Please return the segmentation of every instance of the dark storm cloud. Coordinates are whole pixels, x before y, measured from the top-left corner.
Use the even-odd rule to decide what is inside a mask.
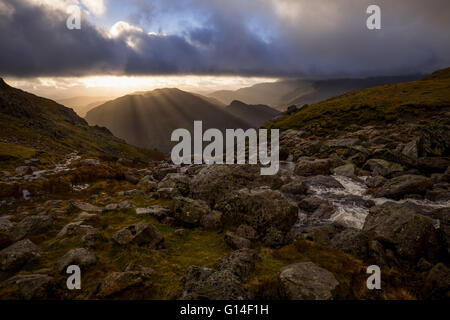
[[[418,0],[314,0],[259,0],[237,1],[201,0],[155,1],[136,0],[131,2],[138,9],[128,19],[128,23],[143,27],[149,21],[163,25],[167,19],[184,19],[188,15],[193,23],[185,25],[184,30],[166,35],[149,34],[135,28],[121,29],[117,36],[112,38],[99,28],[89,23],[87,17],[82,18],[82,30],[68,30],[65,26],[67,14],[40,6],[34,6],[25,0],[2,0],[6,5],[0,8],[0,73],[18,76],[113,74],[223,74],[326,77],[347,75],[356,76],[399,74],[426,72],[450,65],[450,20],[448,16],[450,5],[449,0],[432,0],[425,2]],[[379,4],[382,10],[382,31],[369,31],[365,26],[366,16],[365,11],[369,4]]]

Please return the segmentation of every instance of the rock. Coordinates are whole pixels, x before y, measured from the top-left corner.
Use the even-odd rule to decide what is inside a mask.
[[[439,228],[447,245],[448,251],[450,254],[450,208],[446,207],[442,208],[440,208],[433,211],[430,215],[433,219],[437,219],[439,223]]]
[[[385,197],[395,199],[401,199],[404,195],[411,194],[424,194],[433,184],[432,180],[423,176],[415,175],[403,175],[389,180],[376,190],[374,194],[375,197]]]
[[[139,246],[147,246],[150,248],[160,248],[164,242],[164,238],[160,231],[154,226],[146,223],[141,222],[122,229],[113,235],[112,240],[119,245],[126,245],[135,244]]]
[[[97,214],[92,214],[85,212],[81,212],[77,217],[75,220],[75,221],[90,222],[96,220],[97,220],[98,216]]]
[[[296,175],[303,176],[308,176],[325,175],[329,174],[332,166],[332,161],[329,159],[316,159],[312,161],[308,160],[300,159],[296,164],[294,171]]]
[[[18,166],[20,167],[16,167],[15,170],[16,175],[21,176],[32,174],[32,168],[29,166]]]
[[[138,177],[137,177],[131,172],[129,171],[124,173],[124,177],[126,181],[132,184],[138,184],[139,180],[140,181]]]
[[[368,187],[371,188],[375,188],[379,187],[384,184],[387,180],[387,179],[381,176],[376,176],[374,177],[368,177],[365,182]]]
[[[96,159],[84,159],[80,161],[80,164],[83,165],[100,165],[100,161]]]
[[[286,194],[299,195],[306,194],[307,190],[307,188],[305,184],[304,183],[304,179],[295,179],[295,180],[287,184],[283,185],[280,189],[280,191]]]
[[[417,166],[420,170],[432,173],[437,172],[443,172],[447,169],[450,164],[450,160],[449,158],[427,157],[420,157],[417,161]]]
[[[232,232],[228,231],[225,235],[224,239],[227,244],[233,249],[238,250],[236,249],[251,248],[251,241],[242,237],[239,236]]]
[[[134,208],[135,206],[134,204],[129,201],[125,201],[127,200],[120,202],[118,205],[119,209],[123,209]]]
[[[350,177],[354,177],[355,175],[355,166],[351,163],[334,168],[333,170],[332,170],[334,174],[342,176]]]
[[[26,217],[21,221],[15,225],[15,226],[11,231],[11,236],[14,241],[18,241],[26,237],[35,236],[44,233],[48,232],[53,226],[53,219],[48,216],[34,215],[36,216],[30,216]]]
[[[119,209],[119,205],[116,203],[113,203],[106,205],[103,210],[105,212],[118,210]]]
[[[436,202],[445,202],[450,201],[450,184],[448,183],[438,183],[440,184],[435,184],[432,189],[427,191],[426,194],[426,199]]]
[[[311,216],[312,219],[321,220],[326,220],[330,219],[334,212],[334,208],[329,205],[325,203],[322,203],[313,213]]]
[[[161,188],[157,190],[158,196],[159,198],[164,199],[172,199],[175,197],[180,196],[178,189],[172,188]]]
[[[167,174],[172,173],[177,173],[177,168],[174,166],[170,166],[172,167],[158,167],[153,170],[152,173],[155,179],[156,179],[159,181],[161,181]]]
[[[140,185],[145,187],[149,190],[147,191],[156,191],[157,189],[158,183],[155,181],[153,179],[150,175],[148,175],[139,180],[138,185]]]
[[[369,238],[365,232],[356,229],[348,228],[337,234],[331,239],[330,243],[332,247],[340,249],[349,254],[360,259],[364,260],[368,259],[369,255]]]
[[[79,231],[81,224],[82,226],[83,221],[79,221],[77,222],[73,222],[66,225],[61,230],[57,235],[56,237],[59,238],[63,238],[63,237],[76,235]]]
[[[269,227],[262,238],[262,243],[263,241],[264,246],[274,248],[280,247],[286,244],[286,239],[287,239],[286,235],[287,233],[272,227]]]
[[[201,169],[192,179],[190,188],[193,199],[201,199],[207,201],[212,208],[216,202],[217,202],[232,192],[246,187],[249,188],[266,185],[273,188],[280,187],[282,183],[281,179],[278,175],[268,176],[261,176],[260,171],[260,167],[256,165],[210,165]]]
[[[314,140],[312,141],[308,141],[303,143],[297,147],[295,151],[294,158],[298,159],[296,158],[303,156],[312,156],[320,152],[321,149],[323,145],[321,141]]]
[[[442,263],[438,263],[430,270],[426,278],[425,282],[425,286],[424,288],[429,298],[440,299],[438,300],[445,299],[450,299],[450,269]]]
[[[159,220],[161,220],[169,215],[171,211],[169,207],[162,206],[158,205],[156,205],[146,208],[136,208],[136,214],[139,215],[148,215],[153,216]]]
[[[173,201],[173,214],[175,219],[180,222],[186,224],[195,226],[199,224],[202,217],[211,213],[211,210],[206,202],[202,200],[195,200],[188,198],[180,197],[176,197]]]
[[[175,235],[179,236],[180,237],[184,237],[187,233],[185,229],[178,229],[174,231]]]
[[[21,268],[26,264],[34,261],[39,259],[41,255],[40,249],[32,242],[28,238],[15,243],[12,245],[0,251],[0,269],[3,271],[12,271],[17,270]]]
[[[245,248],[238,250],[234,251],[227,257],[222,261],[218,270],[223,271],[228,270],[242,282],[247,282],[255,268],[256,264],[260,259],[255,251],[247,248]]]
[[[333,294],[332,292],[339,284],[332,273],[322,268],[311,262],[305,262],[301,263],[295,263],[282,268],[279,275],[281,296],[289,300],[329,300],[333,298]]]
[[[295,204],[291,203],[283,196],[281,192],[272,190],[265,188],[259,188],[251,190],[243,189],[232,193],[226,198],[217,203],[216,209],[222,212],[222,221],[225,223],[240,224],[244,223],[253,227],[259,234],[264,235],[268,228],[272,227],[284,232],[288,232],[298,219],[298,209]]]
[[[115,296],[123,294],[128,291],[132,291],[129,293],[134,293],[139,290],[148,290],[152,288],[152,283],[150,278],[150,274],[138,271],[126,271],[124,272],[112,272],[108,274],[101,285],[99,290],[98,297],[103,298],[112,298]]]
[[[324,225],[309,227],[305,228],[302,232],[301,235],[304,239],[327,245],[329,245],[331,240],[337,233],[341,231],[342,230],[335,225],[333,224],[326,224],[328,225]]]
[[[255,229],[250,226],[245,224],[241,224],[237,229],[235,234],[246,239],[253,241],[258,239],[258,235]]]
[[[417,140],[412,140],[404,146],[401,153],[408,157],[413,159],[417,159],[418,157],[418,153]]]
[[[317,209],[318,209],[320,205],[325,203],[325,204],[329,203],[327,201],[320,198],[316,196],[307,196],[298,203],[299,208],[308,212],[313,212]]]
[[[349,138],[345,139],[339,139],[329,140],[324,144],[327,146],[331,148],[340,148],[344,147],[347,148],[351,147],[359,143],[360,142],[359,139],[355,138]]]
[[[30,166],[39,165],[41,163],[39,159],[33,158],[29,159],[28,159],[24,161],[26,165],[32,165]]]
[[[187,196],[189,194],[190,190],[190,181],[189,177],[184,174],[178,173],[169,173],[164,177],[162,181],[158,183],[158,189],[167,188],[172,188],[178,190],[178,193],[183,196]]]
[[[434,227],[433,219],[418,214],[412,209],[401,204],[387,202],[371,208],[365,222],[363,229],[370,238],[378,240],[384,246],[394,250],[396,255],[403,259],[416,262],[422,257],[430,261],[436,261],[442,252],[442,244],[438,232]]]
[[[98,212],[98,213],[103,211],[103,209],[99,207],[88,203],[75,201],[71,201],[71,205],[76,208],[82,211],[91,212]]]
[[[67,267],[71,265],[77,265],[82,269],[93,265],[97,263],[97,259],[96,255],[92,253],[88,250],[84,248],[80,248],[76,249],[73,249],[68,252],[58,261],[56,266],[59,273],[64,273]]]
[[[12,296],[17,296],[17,298],[26,300],[39,299],[48,299],[50,295],[50,292],[54,278],[47,275],[39,274],[31,274],[27,275],[18,275],[11,278],[2,283],[0,287],[0,291],[7,289]]]
[[[424,128],[421,133],[420,137],[417,144],[418,146],[419,156],[450,156],[450,130],[448,125],[444,125],[433,123]]]
[[[14,223],[9,220],[10,216],[3,216],[1,217],[0,218],[0,249],[7,247],[10,243],[12,239],[10,234],[13,229],[15,225],[15,223]]]
[[[379,176],[388,177],[395,173],[401,172],[405,169],[401,165],[381,159],[370,159],[364,164],[363,169],[368,170],[372,172],[372,176]]]
[[[317,175],[319,176],[312,176],[305,179],[305,185],[309,188],[313,187],[314,188],[325,188],[340,189],[344,189],[344,186],[339,182],[335,179],[333,177],[329,176]]]
[[[206,230],[217,230],[221,228],[222,226],[222,213],[218,211],[214,210],[212,212],[201,217],[200,221],[200,225]]]

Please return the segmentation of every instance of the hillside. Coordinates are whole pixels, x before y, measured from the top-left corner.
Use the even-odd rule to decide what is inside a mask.
[[[76,152],[88,155],[146,159],[150,153],[127,144],[122,140],[115,137],[105,128],[91,127],[71,109],[63,106],[51,100],[34,95],[9,86],[0,78],[0,122],[2,130],[0,134],[0,156],[2,167],[25,158],[40,156],[56,156]]]
[[[356,79],[309,80],[294,79],[282,80],[272,83],[262,83],[246,88],[242,88],[235,91],[225,90],[213,92],[209,96],[217,99],[227,104],[234,100],[239,100],[249,104],[265,104],[281,111],[292,105],[300,106],[307,104],[316,103],[344,93],[380,85],[396,83],[420,79],[420,75],[413,75],[411,76],[385,77],[379,77]]]
[[[110,97],[102,96],[79,96],[75,97],[61,99],[57,99],[57,102],[65,106],[72,108],[80,117],[84,117],[88,111],[102,104],[111,99]]]
[[[106,103],[88,112],[86,118],[89,123],[107,127],[113,134],[124,139],[129,143],[137,146],[149,148],[156,148],[165,152],[169,152],[173,143],[170,142],[171,133],[177,128],[186,128],[192,132],[194,120],[203,120],[203,129],[212,128],[223,130],[230,128],[240,128],[245,129],[255,126],[260,126],[270,119],[276,112],[265,106],[248,106],[241,104],[236,104],[229,107],[218,105],[198,95],[176,89],[158,89],[149,92],[127,95]]]
[[[318,125],[324,131],[344,129],[352,125],[384,124],[398,120],[425,120],[432,116],[436,117],[447,112],[450,105],[450,89],[449,68],[437,72],[421,80],[388,85],[384,85],[348,93],[307,107],[292,115],[286,116],[275,123],[271,123],[267,126],[285,129],[311,127]]]

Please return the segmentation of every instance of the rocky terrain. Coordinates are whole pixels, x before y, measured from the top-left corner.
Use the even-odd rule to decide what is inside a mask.
[[[3,170],[0,177],[0,298],[6,299],[355,299],[450,299],[449,247],[450,237],[450,125],[449,70],[443,70],[421,81],[370,89],[336,98],[278,118],[267,126],[281,128],[281,168],[276,176],[260,176],[260,167],[247,165],[196,165],[177,167],[165,160],[138,161],[92,157],[80,152],[69,153],[56,167],[43,166],[38,158],[26,158],[13,169]],[[68,290],[66,268],[74,263],[82,269],[82,290]],[[367,266],[374,264],[381,267],[381,290],[370,290],[366,288]]]

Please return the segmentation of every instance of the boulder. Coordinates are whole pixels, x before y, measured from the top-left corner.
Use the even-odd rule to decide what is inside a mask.
[[[374,194],[375,197],[384,197],[394,199],[400,199],[404,196],[408,194],[424,194],[433,184],[432,180],[426,177],[417,175],[403,175],[389,180],[376,190]]]
[[[176,220],[182,223],[195,226],[199,224],[203,216],[210,214],[211,210],[206,202],[202,200],[194,200],[189,198],[181,197],[176,197],[173,201],[173,215]]]
[[[249,240],[253,241],[258,239],[258,235],[255,229],[250,226],[245,224],[241,224],[237,229],[235,233],[239,236]]]
[[[296,164],[294,171],[296,175],[303,176],[308,176],[325,175],[329,174],[332,167],[332,161],[329,159],[318,159],[312,160],[300,159]]]
[[[172,188],[178,190],[178,193],[183,196],[187,196],[189,194],[190,190],[189,186],[190,184],[190,180],[188,176],[184,174],[178,173],[169,173],[163,178],[161,182],[158,183],[158,189],[167,188]]]
[[[388,177],[395,173],[401,172],[405,169],[401,165],[381,159],[370,159],[364,164],[363,169],[371,172],[373,177],[374,176],[379,176]]]
[[[385,203],[371,208],[365,222],[363,229],[370,238],[378,241],[386,247],[394,251],[397,257],[406,260],[417,262],[422,256],[430,261],[436,261],[442,253],[442,248],[443,244],[437,230],[435,229],[433,220],[428,217],[422,216],[412,209],[404,205],[390,202]]]
[[[333,170],[332,170],[334,174],[342,176],[350,177],[354,177],[355,175],[355,165],[351,163],[334,168]]]
[[[146,208],[136,208],[136,214],[139,215],[149,215],[161,220],[169,215],[171,211],[169,207],[162,206],[158,205],[156,205]]]
[[[308,196],[304,198],[298,203],[299,208],[308,212],[313,212],[317,209],[318,209],[321,204],[327,204],[329,203],[325,200],[316,196]]]
[[[15,243],[8,247],[0,251],[0,270],[5,271],[12,271],[17,270],[21,268],[26,264],[35,261],[39,259],[41,255],[40,249],[32,242],[29,239],[25,239]]]
[[[124,173],[124,177],[126,181],[132,184],[136,184],[140,181],[138,177],[133,174],[133,173],[129,171]]]
[[[238,224],[244,223],[253,227],[258,233],[263,235],[271,227],[287,233],[296,222],[298,217],[298,210],[297,206],[286,199],[281,192],[268,189],[269,188],[259,188],[251,190],[244,189],[231,193],[216,205],[216,209],[222,212],[222,219],[225,223]]]
[[[15,225],[15,226],[11,231],[11,236],[14,241],[20,240],[24,238],[46,233],[53,227],[53,219],[48,216],[39,215],[30,216],[26,217],[21,221]]]
[[[202,216],[200,220],[200,225],[206,230],[217,230],[221,228],[222,226],[222,213],[218,211],[214,210],[210,213]]]
[[[99,298],[105,298],[110,299],[124,294],[130,290],[132,294],[139,290],[149,290],[152,286],[152,282],[150,278],[150,274],[144,272],[138,271],[127,271],[123,272],[112,272],[107,275],[103,281],[100,287],[98,295]]]
[[[332,247],[340,249],[349,254],[360,259],[365,260],[369,257],[369,238],[365,232],[352,228],[348,228],[337,234],[331,239],[330,244]]]
[[[164,238],[160,231],[154,226],[143,222],[131,225],[120,230],[113,235],[112,240],[117,244],[122,246],[134,244],[140,246],[146,246],[150,248],[158,248],[162,246],[164,242]]]
[[[282,268],[279,275],[280,285],[280,292],[283,298],[290,300],[329,300],[333,298],[333,291],[339,284],[332,273],[327,270],[322,268],[311,262],[305,262],[301,263],[295,263]]]
[[[295,180],[287,184],[283,185],[280,189],[280,191],[286,194],[299,195],[306,194],[307,190],[307,187],[304,182],[304,179],[295,179]]]
[[[316,176],[312,176],[305,179],[305,185],[309,188],[313,187],[314,188],[319,188],[323,189],[325,188],[340,189],[344,189],[344,186],[334,178],[331,176],[327,176],[320,175]]]
[[[37,299],[41,300],[44,299],[48,299],[51,294],[51,290],[54,278],[47,275],[39,274],[31,274],[27,275],[18,275],[11,278],[2,283],[0,287],[0,292],[7,289],[9,294],[20,299],[28,300]]]
[[[76,208],[82,211],[91,212],[99,212],[99,213],[103,211],[103,209],[99,207],[88,203],[75,201],[71,201],[71,205]]]
[[[220,265],[219,270],[223,271],[226,270],[231,271],[231,273],[237,277],[240,281],[245,282],[249,280],[251,275],[255,268],[256,264],[260,259],[255,251],[247,248],[244,248],[239,250],[233,251],[229,256],[222,260]]]
[[[88,267],[97,263],[97,259],[96,255],[85,248],[76,248],[78,249],[73,249],[68,252],[58,261],[56,266],[59,273],[64,273],[67,267],[71,265],[76,265],[83,269],[84,268]]]
[[[450,270],[447,266],[442,263],[438,263],[429,271],[426,277],[424,289],[427,294],[428,298],[437,299],[441,300],[450,298]]]
[[[146,187],[148,191],[156,191],[157,189],[158,183],[149,175],[145,176],[139,180],[138,185]]]
[[[420,156],[450,156],[450,130],[448,125],[435,124],[431,124],[423,128],[418,143],[418,151]]]
[[[225,233],[224,239],[228,246],[235,250],[239,249],[250,248],[252,247],[251,241],[245,238],[241,237],[234,233],[230,231],[229,231]]]
[[[342,230],[337,226],[333,224],[325,224],[327,225],[314,226],[305,228],[302,232],[301,235],[304,239],[327,245],[329,245],[332,238]]]

